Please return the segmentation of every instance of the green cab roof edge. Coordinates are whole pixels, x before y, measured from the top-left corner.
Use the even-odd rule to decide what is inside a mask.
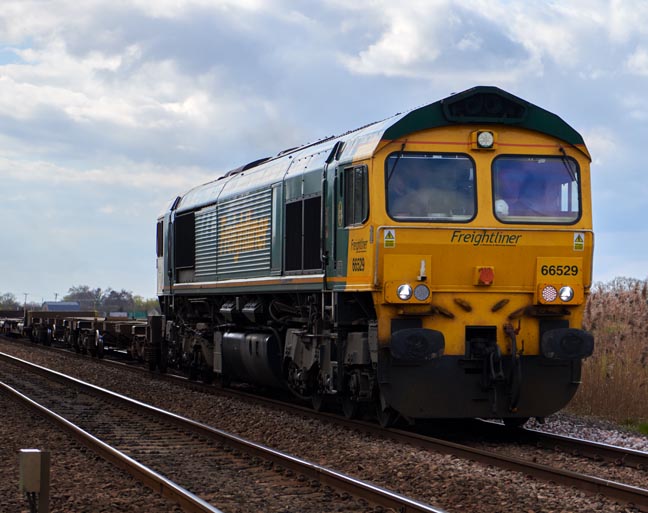
[[[556,137],[574,146],[583,146],[580,150],[584,150],[584,140],[580,134],[558,116],[531,103],[493,86],[478,86],[411,111],[386,129],[383,135],[383,140],[395,140],[411,133],[430,128],[468,123],[483,124],[506,124],[524,128]]]

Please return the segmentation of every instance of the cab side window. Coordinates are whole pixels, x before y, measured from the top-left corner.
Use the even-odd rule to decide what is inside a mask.
[[[156,237],[156,253],[158,258],[163,256],[164,252],[164,224],[163,220],[159,220],[157,224]]]
[[[342,193],[344,200],[344,225],[349,226],[358,225],[363,223],[367,220],[369,211],[368,186],[368,171],[367,167],[363,165],[345,169],[343,174]]]

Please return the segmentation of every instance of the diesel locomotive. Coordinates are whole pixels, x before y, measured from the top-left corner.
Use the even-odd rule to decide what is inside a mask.
[[[503,419],[507,424],[520,425],[531,417],[544,417],[564,407],[578,389],[583,359],[592,354],[594,338],[580,326],[591,283],[593,244],[590,192],[590,155],[581,136],[560,117],[496,87],[479,86],[370,125],[250,163],[177,197],[157,220],[157,292],[164,317],[152,365],[188,367],[192,376],[288,389],[318,409],[335,401],[349,418],[370,407],[384,426],[401,417],[406,420],[475,417]]]

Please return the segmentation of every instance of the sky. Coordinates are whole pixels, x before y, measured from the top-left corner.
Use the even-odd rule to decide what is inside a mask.
[[[308,0],[3,0],[0,12],[0,270],[0,293],[12,292],[22,301],[60,300],[72,286],[125,289],[146,298],[155,297],[155,220],[175,196],[241,165],[285,149],[344,132],[481,84],[496,86],[559,115],[584,136],[592,157],[595,246],[594,280],[604,282],[621,276],[645,279],[648,275],[648,236],[647,219],[648,178],[643,151],[648,145],[648,1],[612,0],[535,1],[491,0]]]

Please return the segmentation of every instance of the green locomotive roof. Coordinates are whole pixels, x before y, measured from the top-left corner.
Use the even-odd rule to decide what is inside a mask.
[[[572,145],[585,145],[581,135],[558,116],[496,87],[478,86],[425,106],[413,110],[405,114],[385,130],[382,139],[395,140],[407,134],[425,129],[455,124],[477,123],[482,124],[502,124],[513,125],[539,132],[558,138]]]

